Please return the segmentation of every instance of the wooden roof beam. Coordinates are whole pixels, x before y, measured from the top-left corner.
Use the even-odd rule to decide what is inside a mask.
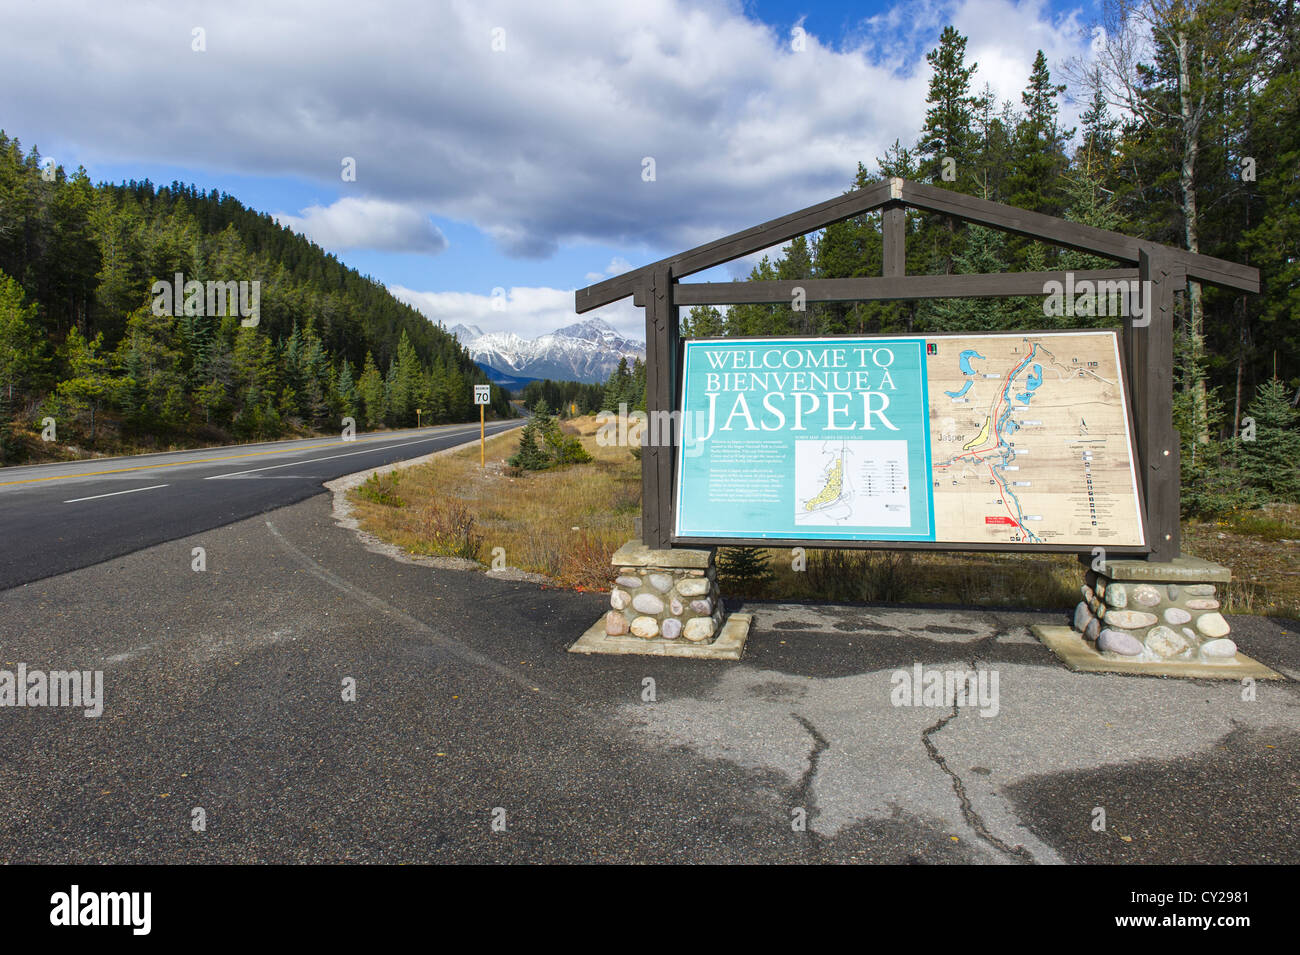
[[[627,297],[648,280],[647,276],[656,268],[670,267],[675,278],[680,278],[779,244],[837,222],[878,209],[898,197],[891,193],[891,182],[881,182],[860,190],[852,191],[794,213],[772,220],[576,291],[575,296],[576,312],[582,313]]]

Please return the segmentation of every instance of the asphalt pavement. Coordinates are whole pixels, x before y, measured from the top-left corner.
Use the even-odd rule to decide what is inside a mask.
[[[75,551],[81,537],[99,531],[111,500],[119,527],[131,527],[141,543],[119,546],[118,557],[69,560],[66,572],[28,571],[28,582],[0,591],[0,668],[101,670],[104,676],[103,715],[88,719],[80,709],[0,708],[0,860],[9,862],[1300,862],[1297,622],[1237,616],[1230,619],[1243,650],[1290,677],[1249,687],[1234,682],[1075,674],[1063,667],[1028,631],[1037,622],[1061,622],[1061,613],[759,603],[745,657],[738,664],[639,656],[579,656],[565,650],[602,613],[608,598],[477,574],[401,563],[370,549],[339,523],[319,482],[371,458],[324,459],[342,450],[318,446],[311,461],[271,457],[175,465],[53,492],[20,485],[0,489],[10,509],[14,487],[37,506],[58,510],[64,500],[165,482],[169,488],[83,502],[105,510],[64,511],[76,516],[58,529]],[[897,690],[915,668],[997,675],[996,693],[983,707],[899,702]],[[288,462],[303,486],[233,473]],[[31,530],[15,557],[5,541],[5,567],[36,561],[44,542]],[[431,445],[377,447],[375,455],[427,454]],[[192,570],[192,547],[207,553],[203,572]]]
[[[359,434],[353,438],[329,437],[0,469],[0,589],[84,567],[146,547],[259,514],[321,493],[321,482],[464,443],[479,433],[478,423]],[[488,423],[488,435],[521,425],[521,420]]]

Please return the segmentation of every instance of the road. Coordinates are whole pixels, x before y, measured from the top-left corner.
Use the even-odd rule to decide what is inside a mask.
[[[0,469],[0,590],[99,563],[149,546],[207,530],[291,504],[321,492],[321,483],[340,476],[422,455],[471,440],[479,431],[478,423],[359,434],[352,440],[320,438]],[[520,425],[516,420],[488,423],[488,435]]]
[[[1070,673],[1031,635],[1030,623],[1063,621],[1063,614],[978,609],[750,603],[756,626],[740,663],[633,656],[578,656],[565,650],[605,609],[609,597],[393,560],[340,524],[318,480],[372,459],[321,443],[302,457],[207,460],[118,478],[132,487],[169,487],[63,505],[115,489],[106,475],[56,491],[2,490],[81,518],[56,530],[75,542],[143,499],[176,530],[192,520],[192,532],[0,591],[0,671],[38,668],[103,672],[103,714],[93,719],[69,707],[0,707],[0,862],[677,862],[1106,863],[1300,862],[1300,697],[1297,622],[1233,616],[1234,636],[1247,652],[1291,678],[1259,685]],[[985,710],[896,704],[894,678],[916,666],[999,675],[999,698]],[[386,434],[372,453],[397,457],[429,450]],[[281,464],[306,483],[236,473]],[[183,494],[205,517],[163,508],[167,493]],[[206,549],[207,570],[192,569],[191,549]],[[453,427],[417,440],[460,441]],[[25,555],[34,560],[42,542],[28,537]]]

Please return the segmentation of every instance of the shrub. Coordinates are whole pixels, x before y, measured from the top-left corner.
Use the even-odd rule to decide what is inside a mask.
[[[478,531],[473,513],[465,502],[451,499],[444,501],[430,503],[419,513],[422,542],[428,553],[477,561],[483,542],[483,537]]]
[[[725,584],[728,592],[741,596],[758,597],[764,596],[772,584],[774,577],[770,564],[770,556],[765,550],[755,547],[737,547],[718,550],[717,565],[720,583]]]
[[[397,493],[397,487],[400,481],[399,472],[394,471],[390,475],[382,477],[375,471],[357,490],[358,495],[372,502],[387,506],[400,508],[405,506],[405,502]]]
[[[508,466],[522,470],[543,470],[591,461],[593,457],[586,451],[578,437],[564,433],[556,419],[545,412],[545,402],[538,402],[538,409],[533,418],[522,429],[518,451],[506,461]]]
[[[857,551],[845,549],[824,549],[809,552],[807,566],[808,582],[814,593],[834,601],[851,602],[896,602],[905,599],[909,588],[908,580],[913,564],[912,553],[905,551]]]

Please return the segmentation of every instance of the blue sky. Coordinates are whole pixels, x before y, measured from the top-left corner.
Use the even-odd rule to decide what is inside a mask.
[[[968,57],[981,63],[975,84],[991,83],[1001,98],[1017,100],[1037,48],[1044,48],[1058,81],[1063,60],[1086,53],[1085,29],[1095,14],[1092,5],[994,0],[799,4],[759,0],[644,0],[636,5],[395,0],[364,6],[348,0],[253,0],[97,3],[92,0],[46,0],[7,9],[0,48],[0,127],[68,168],[84,165],[94,180],[180,180],[227,192],[297,229],[437,320],[533,336],[574,320],[571,291],[595,280],[828,197],[848,187],[859,159],[870,165],[896,137],[910,143],[921,124],[928,69],[922,58],[948,22],[969,36]],[[599,313],[626,333],[639,334],[639,316],[626,302]],[[356,160],[356,181],[340,176],[345,156]],[[496,288],[505,290],[507,309],[489,307]],[[744,274],[745,261],[717,275]],[[796,51],[796,25],[808,36]]]

